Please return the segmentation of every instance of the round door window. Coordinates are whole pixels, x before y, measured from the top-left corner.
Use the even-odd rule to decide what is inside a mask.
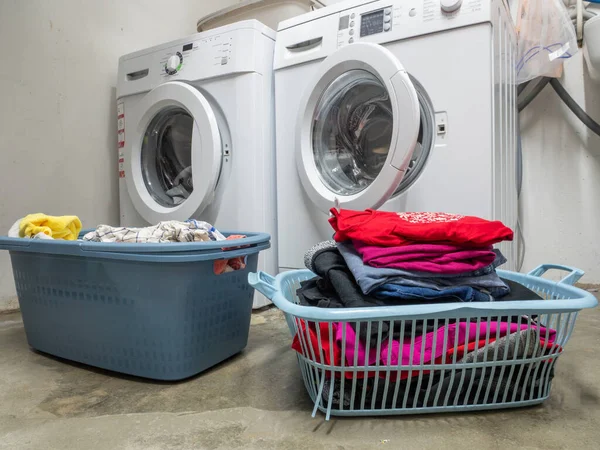
[[[191,151],[194,120],[186,110],[178,107],[162,109],[150,123],[144,135],[141,150],[141,160],[143,179],[149,193],[156,202],[165,207],[174,207],[182,203],[189,197],[193,190]]]
[[[374,75],[366,70],[356,69],[346,72],[330,83],[317,103],[313,117],[313,130],[312,140],[314,159],[320,179],[328,189],[337,194],[347,196],[356,194],[367,188],[379,174],[387,159],[393,131],[393,114],[389,95],[383,83]]]

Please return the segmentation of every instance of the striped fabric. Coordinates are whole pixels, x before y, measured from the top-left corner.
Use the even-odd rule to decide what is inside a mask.
[[[123,227],[114,227],[106,225],[99,225],[96,230],[86,234],[83,239],[88,241],[101,242],[144,243],[194,242],[199,241],[216,241],[225,240],[225,237],[215,228],[210,224],[206,222],[191,219],[187,222],[173,221],[167,221],[161,222],[154,226],[141,228]]]

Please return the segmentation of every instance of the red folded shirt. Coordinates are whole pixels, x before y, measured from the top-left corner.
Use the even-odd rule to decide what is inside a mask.
[[[486,247],[502,241],[513,239],[513,231],[499,221],[490,221],[476,217],[443,213],[415,212],[401,213],[378,211],[369,209],[364,211],[340,210],[333,208],[331,212],[333,216],[328,220],[336,233],[334,237],[336,241],[357,240],[371,245],[384,246],[399,246],[412,244],[419,242],[447,243],[461,245],[467,247]]]

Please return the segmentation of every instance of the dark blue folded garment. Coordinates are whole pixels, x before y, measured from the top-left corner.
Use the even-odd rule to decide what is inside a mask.
[[[447,300],[453,297],[456,301],[467,302],[489,302],[494,300],[492,296],[468,286],[461,286],[438,289],[433,289],[421,287],[398,285],[400,284],[384,284],[373,291],[372,295],[377,298],[395,298],[403,300],[421,300],[424,302],[430,301],[434,302],[439,299]]]

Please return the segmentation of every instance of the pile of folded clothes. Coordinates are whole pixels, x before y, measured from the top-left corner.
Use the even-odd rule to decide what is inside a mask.
[[[500,222],[473,217],[441,213],[394,213],[369,210],[355,211],[333,209],[330,223],[335,231],[334,240],[320,243],[305,253],[305,265],[318,276],[302,282],[297,294],[300,304],[322,308],[352,308],[458,302],[484,302],[518,300],[541,300],[538,295],[520,284],[499,277],[495,269],[507,261],[493,245],[513,238],[513,231]],[[537,356],[560,353],[561,349],[554,343],[556,332],[537,323],[535,317],[506,317],[447,319],[340,322],[336,323],[297,321],[299,331],[292,345],[295,350],[313,360],[337,367],[395,366],[399,367],[476,362],[508,354],[508,358],[525,361]],[[451,371],[401,370],[389,377],[391,393],[383,394],[383,381],[379,390],[376,382],[390,371],[362,371],[335,371],[336,377],[358,380],[358,388],[368,393],[355,399],[346,398],[354,384],[328,381],[322,394],[326,403],[331,394],[335,407],[343,400],[345,407],[359,408],[358,401],[380,408],[402,407],[405,394],[411,407],[432,406],[434,401],[443,401],[447,397],[462,404],[478,404],[491,401],[495,391],[500,390],[501,396],[520,398],[535,387],[552,379],[554,359],[531,363],[538,365],[534,375],[517,378],[516,371],[505,370],[485,373],[485,369],[468,367],[464,375],[449,378]],[[491,399],[484,400],[480,386],[493,386]],[[410,379],[419,376],[419,386],[410,386]],[[459,379],[465,377],[467,381],[458,386]]]

